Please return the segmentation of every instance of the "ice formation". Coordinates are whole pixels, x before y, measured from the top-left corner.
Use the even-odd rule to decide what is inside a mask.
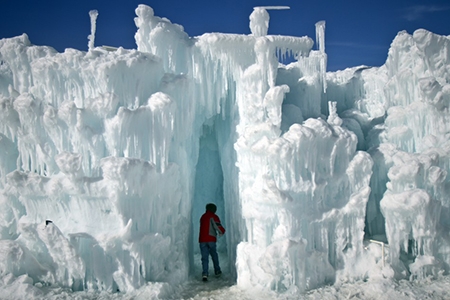
[[[179,25],[154,15],[152,8],[141,4],[136,10],[136,51],[119,48],[113,52],[94,46],[96,14],[91,13],[92,25],[88,52],[68,49],[62,54],[49,47],[32,45],[26,35],[0,40],[0,283],[5,286],[17,280],[33,289],[50,285],[78,290],[96,290],[128,292],[152,283],[155,288],[187,281],[197,247],[198,220],[207,202],[215,202],[227,232],[218,248],[228,256],[231,273],[239,286],[286,293],[302,292],[332,283],[377,277],[418,278],[450,271],[450,252],[449,142],[450,38],[419,29],[411,35],[401,31],[391,45],[386,63],[379,68],[357,67],[332,73],[326,73],[325,22],[316,23],[318,49],[314,51],[312,38],[267,35],[269,16],[265,7],[257,7],[250,17],[251,35],[209,34],[190,38]],[[297,60],[286,66],[278,62],[287,54]],[[371,239],[386,244],[383,252],[379,243],[369,243]]]
[[[94,49],[95,41],[96,24],[96,20],[98,16],[98,11],[96,10],[91,10],[89,13],[91,21],[91,33],[88,37],[89,41],[88,45],[88,49],[90,50]]]

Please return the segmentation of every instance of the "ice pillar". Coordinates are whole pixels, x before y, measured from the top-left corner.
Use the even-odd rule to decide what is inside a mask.
[[[325,52],[325,21],[320,21],[315,24],[316,28],[316,44],[318,44],[320,59],[320,73],[321,79],[323,86],[323,92],[325,93],[327,88],[326,73],[327,56]]]
[[[88,37],[89,41],[88,46],[89,51],[90,51],[94,48],[94,44],[96,28],[96,20],[98,15],[98,11],[96,10],[92,10],[89,12],[91,23],[91,33]]]

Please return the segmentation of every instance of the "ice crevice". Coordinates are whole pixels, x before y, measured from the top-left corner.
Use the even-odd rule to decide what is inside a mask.
[[[50,47],[33,45],[26,34],[0,41],[0,282],[15,282],[35,288],[36,295],[43,293],[39,287],[55,286],[76,291],[132,292],[144,288],[154,289],[162,299],[194,275],[198,257],[198,220],[207,202],[215,202],[227,233],[217,244],[221,257],[226,257],[227,277],[240,288],[255,288],[289,296],[331,284],[382,277],[420,279],[450,271],[450,238],[449,161],[450,39],[424,30],[399,33],[392,43],[385,65],[378,67],[361,66],[335,72],[326,72],[325,21],[316,22],[316,49],[312,38],[268,35],[269,11],[286,7],[256,7],[250,18],[250,35],[211,33],[189,38],[182,26],[160,17],[146,4],[136,8],[136,49],[118,48],[113,52],[94,45],[96,11],[91,13],[92,28],[87,51],[67,49],[61,54]],[[386,253],[382,256],[379,244],[367,244],[370,239],[386,242]],[[288,66],[278,62],[287,54],[295,58]]]

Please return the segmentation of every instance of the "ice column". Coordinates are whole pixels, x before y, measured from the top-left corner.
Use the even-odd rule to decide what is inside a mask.
[[[91,23],[91,33],[88,37],[89,41],[88,46],[89,51],[93,49],[94,48],[94,44],[96,27],[96,20],[98,15],[98,11],[96,10],[92,10],[89,12]]]
[[[318,45],[319,50],[321,53],[325,53],[325,21],[320,21],[315,24],[316,28],[316,42]]]
[[[326,73],[327,56],[325,52],[325,21],[320,21],[315,24],[316,26],[316,43],[318,44],[320,57],[320,75],[322,80],[323,88],[324,93],[325,93],[327,88]]]

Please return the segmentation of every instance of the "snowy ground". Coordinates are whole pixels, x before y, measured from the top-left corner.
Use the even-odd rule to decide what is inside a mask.
[[[284,300],[298,299],[311,300],[358,299],[400,300],[421,299],[450,299],[450,276],[442,276],[437,279],[430,279],[411,282],[404,280],[397,282],[390,280],[384,280],[380,279],[363,282],[363,281],[332,286],[325,287],[311,291],[304,295],[296,294],[282,295],[252,290],[243,290],[237,287],[229,275],[225,273],[220,279],[212,278],[207,284],[201,281],[199,274],[201,274],[200,263],[200,258],[196,256],[195,276],[187,283],[170,299],[187,299],[202,300],[206,299],[223,300],[251,300],[256,299],[267,300],[271,299]],[[228,269],[225,257],[220,257],[224,270]]]
[[[397,282],[382,279],[363,282],[348,283],[320,288],[303,295],[297,294],[278,295],[274,293],[263,292],[254,290],[244,290],[236,286],[234,281],[228,272],[228,262],[225,255],[220,256],[221,264],[224,274],[219,278],[211,277],[207,283],[201,281],[201,268],[199,254],[195,258],[194,273],[188,282],[178,287],[172,287],[158,283],[150,284],[132,293],[126,294],[119,294],[84,292],[78,292],[74,293],[60,288],[53,288],[37,287],[27,283],[26,280],[16,280],[9,284],[5,284],[5,276],[0,287],[0,299],[10,300],[19,299],[60,300],[67,299],[97,299],[101,300],[114,299],[118,300],[161,299],[183,299],[202,300],[206,299],[223,300],[249,300],[258,299],[267,300],[272,299],[283,300],[298,299],[313,300],[355,299],[406,300],[415,299],[419,300],[430,299],[450,299],[450,276],[442,276],[438,278],[411,282],[404,280]]]

